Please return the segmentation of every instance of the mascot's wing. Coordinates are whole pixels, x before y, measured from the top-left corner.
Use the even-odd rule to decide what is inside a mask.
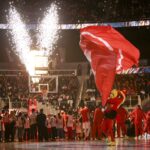
[[[102,97],[102,103],[103,107],[106,103],[109,96],[114,82],[115,74],[127,69],[133,66],[138,64],[139,54],[139,50],[128,41],[117,31],[110,26],[90,26],[84,28],[80,30],[80,46],[90,63],[94,74],[97,87]]]

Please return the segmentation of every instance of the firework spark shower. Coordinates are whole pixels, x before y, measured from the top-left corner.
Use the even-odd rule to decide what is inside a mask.
[[[49,7],[44,15],[44,18],[40,24],[38,28],[39,34],[37,36],[38,41],[40,49],[45,49],[49,51],[49,55],[50,54],[52,53],[52,49],[53,45],[56,41],[58,38],[58,27],[57,29],[58,23],[58,19],[57,6],[54,4],[52,4],[50,8]]]
[[[32,69],[32,66],[30,64],[30,59],[31,59],[29,54],[30,52],[31,39],[25,25],[22,20],[21,17],[17,11],[12,5],[9,10],[9,13],[7,17],[9,25],[11,36],[12,34],[12,40],[14,49],[16,53],[20,58],[20,60],[21,60],[23,64],[25,64],[27,71],[29,71],[29,74]]]
[[[7,18],[10,30],[10,32],[12,36],[12,40],[13,46],[17,55],[21,58],[20,59],[25,66],[30,75],[34,75],[36,63],[33,59],[34,59],[30,48],[32,43],[32,39],[30,38],[29,33],[26,27],[26,26],[21,18],[21,17],[14,7],[11,4]],[[37,29],[38,31],[37,37],[38,45],[38,50],[43,50],[45,51],[44,55],[46,54],[51,55],[53,50],[53,48],[52,50],[54,44],[58,38],[58,27],[57,29],[58,23],[58,19],[57,6],[54,4],[53,3],[49,9],[48,8],[44,16],[44,17],[39,26]]]

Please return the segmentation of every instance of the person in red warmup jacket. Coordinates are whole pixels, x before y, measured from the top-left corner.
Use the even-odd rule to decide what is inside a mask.
[[[144,130],[146,134],[147,133],[150,134],[150,112],[149,110],[146,114],[145,126]]]
[[[143,130],[144,126],[143,127],[143,122],[146,118],[145,114],[141,108],[140,105],[136,105],[138,106],[131,112],[130,117],[133,118],[134,126],[135,124],[135,133],[136,137],[141,136],[143,134]]]
[[[81,109],[80,112],[82,119],[82,126],[84,134],[84,140],[87,140],[89,136],[91,127],[90,126],[90,115],[89,110],[87,106],[83,106],[85,107]]]
[[[116,124],[117,122],[117,137],[121,138],[120,137],[120,131],[122,131],[123,138],[126,134],[127,132],[127,131],[125,123],[126,119],[127,121],[128,114],[127,110],[121,106],[117,109]]]
[[[104,136],[108,137],[108,144],[111,145],[115,145],[115,139],[113,131],[113,128],[115,120],[117,114],[117,110],[124,101],[125,99],[125,95],[122,91],[118,91],[116,95],[115,93],[116,96],[112,96],[114,92],[111,93],[111,97],[113,97],[107,100],[106,108],[104,112],[104,117],[102,125],[102,132],[106,135]]]
[[[97,132],[98,134],[98,138],[102,137],[101,136],[102,130],[101,132],[101,127],[102,121],[104,117],[104,114],[101,109],[100,106],[97,106],[97,107],[94,112],[93,127],[92,131],[92,135],[93,141],[95,139],[96,135]]]

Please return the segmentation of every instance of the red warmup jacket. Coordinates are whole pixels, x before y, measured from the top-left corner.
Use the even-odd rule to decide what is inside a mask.
[[[117,123],[125,123],[126,119],[127,119],[128,113],[125,108],[121,107],[117,109],[117,114],[116,119]]]
[[[146,115],[146,121],[150,123],[150,111],[148,111]]]
[[[85,107],[80,111],[82,118],[82,122],[88,122],[89,120],[89,109],[86,107]]]
[[[121,97],[122,98],[116,97],[114,98],[109,99],[108,98],[107,103],[109,103],[113,105],[112,108],[112,109],[116,111],[123,102],[124,99]]]
[[[142,122],[142,120],[146,119],[145,113],[139,108],[135,108],[131,113],[130,115],[133,119],[134,120],[134,124],[141,124]]]
[[[150,112],[149,110],[146,114],[146,118],[145,122],[144,126],[145,124],[144,131],[147,132],[149,135],[150,133]]]
[[[100,108],[96,108],[94,114],[94,121],[93,119],[94,123],[98,123],[102,122],[104,115],[104,114],[101,110]]]

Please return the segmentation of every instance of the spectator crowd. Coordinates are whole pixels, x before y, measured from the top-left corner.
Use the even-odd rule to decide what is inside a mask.
[[[59,1],[57,2],[55,1],[57,5],[58,5],[59,19],[60,23],[69,24],[67,23],[72,23],[103,22],[126,21],[134,20],[138,20],[149,19],[150,13],[149,6],[150,8],[149,0],[141,0],[143,1],[137,0],[128,0],[124,1],[120,0],[93,0],[95,1],[87,0],[81,0],[83,1],[78,0],[74,1],[75,0],[71,0],[67,1]],[[19,1],[14,1],[13,4],[14,5],[20,10],[25,17],[28,17],[28,21],[31,23],[37,23],[38,19],[39,18],[43,18],[42,14],[47,6],[50,6],[51,3],[54,2],[53,0],[45,0],[44,4],[42,0],[37,0],[39,1],[34,0],[30,1],[22,0],[20,4]],[[2,15],[1,14],[0,20],[2,21],[6,19],[3,16],[5,16],[8,5],[8,1],[7,0],[2,3],[1,10],[0,9]]]
[[[73,76],[59,76],[58,81],[58,93],[47,93],[47,95],[46,99],[43,100],[43,94],[41,93],[30,93],[29,90],[29,84],[28,77],[27,73],[23,72],[19,73],[11,75],[1,75],[0,78],[0,98],[8,104],[8,98],[15,105],[16,102],[16,107],[18,107],[22,104],[18,104],[21,102],[27,102],[28,104],[28,100],[31,98],[35,98],[39,101],[44,103],[48,103],[52,104],[55,108],[59,109],[59,108],[63,109],[67,109],[74,106],[78,90],[79,84],[77,77],[78,76],[71,75]],[[52,85],[49,86],[53,86],[53,83]],[[55,83],[54,86],[56,86]]]
[[[149,10],[149,4],[148,0],[141,1],[137,0],[128,0],[124,1],[118,0],[106,0],[102,1],[96,0],[92,1],[88,0],[82,0],[84,1],[77,0],[76,2],[72,0],[71,0],[67,2],[60,2],[60,4],[59,4],[61,9],[60,11],[60,15],[63,14],[60,19],[64,23],[75,23],[100,22],[104,22],[125,21],[136,20],[149,18],[150,11]],[[68,13],[69,11],[69,15]]]
[[[146,99],[150,93],[150,77],[149,73],[146,74],[128,74],[116,75],[115,81],[113,87],[114,88],[120,90],[125,90],[127,95],[127,96],[131,96],[140,95],[142,101],[145,97]],[[95,82],[93,74],[92,74],[87,81],[87,89],[93,92],[88,92],[91,93],[87,95],[90,95],[85,98],[89,100],[89,97],[91,100],[91,95],[95,97],[95,100],[99,97],[99,93],[96,88]],[[93,94],[94,92],[94,96]]]
[[[114,118],[114,111],[111,115],[106,112],[111,108],[109,104],[104,109],[99,105],[91,109],[83,103],[80,108],[74,109],[74,105],[79,85],[78,81],[77,76],[60,76],[59,79],[58,93],[54,94],[50,94],[47,96],[47,100],[42,102],[48,102],[55,106],[60,112],[56,114],[44,114],[42,108],[39,112],[32,108],[32,114],[19,111],[14,111],[8,112],[8,108],[1,111],[0,118],[0,141],[7,142],[20,141],[18,142],[27,141],[51,141],[78,140],[84,140],[107,139],[110,135],[111,139],[111,145],[115,141],[115,137],[135,136],[138,138],[149,136],[150,132],[149,126],[149,120],[150,112],[144,112],[138,105],[132,112],[128,112],[121,106],[115,110],[117,113]],[[11,76],[3,75],[0,78],[0,95],[2,98],[6,96],[10,97],[12,101],[27,101],[32,95],[29,95],[28,86],[28,80],[27,75],[23,73]],[[143,74],[139,75],[137,74],[130,75],[117,75],[115,80],[114,87],[120,90],[126,90],[127,95],[143,93],[146,97],[149,93],[149,74]],[[91,78],[87,82],[87,88],[96,89],[93,75],[89,77]],[[96,98],[95,95],[90,95],[90,99],[95,102]],[[105,128],[105,124],[109,127],[109,133]],[[34,95],[39,101],[38,95]],[[122,134],[121,136],[120,130],[122,130]],[[136,118],[137,116],[142,118]],[[124,120],[120,120],[122,117]]]
[[[117,115],[110,115],[107,110],[110,109],[110,104],[103,108],[98,105],[94,110],[95,111],[90,111],[86,105],[81,108],[79,108],[75,111],[71,110],[66,111],[60,111],[57,115],[51,114],[45,115],[42,108],[39,113],[33,109],[31,114],[21,112],[11,111],[10,113],[6,111],[2,111],[0,115],[0,142],[12,142],[17,141],[21,142],[26,141],[37,141],[41,142],[46,141],[54,141],[77,140],[102,140],[107,139],[110,135],[112,139],[111,144],[115,141],[115,138],[127,137],[127,136],[131,137],[142,138],[150,138],[150,111],[144,113],[140,106],[135,107],[135,108],[132,112],[128,112],[122,105],[117,110]],[[112,128],[107,122],[112,121]],[[106,125],[109,127],[105,130]]]

